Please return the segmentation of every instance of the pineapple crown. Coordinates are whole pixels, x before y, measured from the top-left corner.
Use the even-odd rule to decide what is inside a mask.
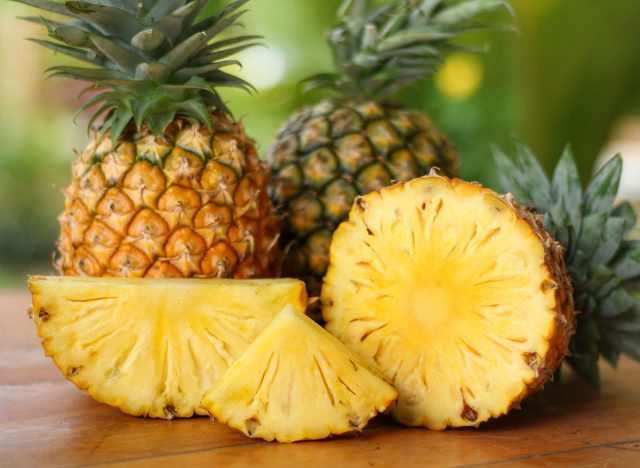
[[[306,83],[307,90],[327,87],[332,88],[347,96],[386,98],[400,90],[435,73],[444,60],[444,53],[459,50],[478,52],[483,49],[458,45],[451,42],[463,34],[479,30],[504,28],[504,25],[487,25],[475,21],[484,14],[504,8],[512,12],[508,0],[391,0],[375,8],[370,0],[343,0],[338,13],[338,23],[330,32],[328,38],[338,70],[334,73],[321,74],[310,78]]]
[[[598,361],[600,355],[615,367],[622,353],[640,361],[640,241],[628,239],[637,220],[629,203],[614,204],[618,192],[623,163],[619,154],[606,164],[594,177],[584,192],[574,158],[569,147],[565,150],[550,181],[529,147],[517,142],[517,162],[514,162],[497,149],[494,152],[503,188],[513,193],[520,203],[530,206],[543,213],[545,229],[565,247],[565,260],[573,281],[575,306],[579,314],[576,333],[571,342],[568,363],[595,387],[600,385]]]
[[[55,66],[48,70],[49,76],[59,76],[90,82],[90,86],[83,93],[94,91],[98,93],[82,105],[79,112],[93,107],[97,109],[89,123],[89,130],[101,116],[105,117],[101,130],[102,135],[110,131],[114,143],[133,119],[139,129],[144,123],[156,134],[161,134],[169,123],[178,115],[196,120],[211,127],[210,111],[215,108],[227,110],[216,89],[221,86],[236,87],[251,91],[251,86],[243,80],[224,71],[225,66],[240,64],[228,57],[254,45],[259,36],[243,35],[211,42],[230,28],[238,25],[238,20],[246,11],[238,10],[250,0],[236,0],[213,16],[197,21],[199,15],[212,0],[94,0],[55,2],[43,0],[14,0],[67,18],[71,21],[61,21],[39,17],[27,17],[22,19],[43,24],[52,40],[30,39],[42,46],[89,64],[90,67],[68,66]]]

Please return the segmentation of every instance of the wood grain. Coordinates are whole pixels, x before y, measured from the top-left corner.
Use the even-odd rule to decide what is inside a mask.
[[[0,466],[73,466],[106,464],[120,466],[210,466],[217,463],[226,466],[415,466],[484,466],[494,464],[510,466],[556,466],[561,464],[587,466],[640,466],[640,365],[624,359],[617,372],[603,365],[603,391],[599,394],[567,372],[562,385],[551,384],[545,391],[528,402],[522,410],[476,429],[437,432],[399,427],[386,418],[378,418],[363,433],[324,441],[281,445],[252,440],[221,424],[213,424],[206,418],[171,421],[148,420],[126,416],[109,407],[95,402],[62,377],[50,360],[43,355],[34,327],[26,313],[30,299],[25,292],[0,294],[0,415]]]

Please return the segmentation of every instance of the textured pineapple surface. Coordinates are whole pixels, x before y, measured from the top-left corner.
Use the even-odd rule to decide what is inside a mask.
[[[359,357],[309,318],[292,307],[286,307],[259,336],[245,353],[205,395],[202,405],[217,420],[243,432],[250,437],[289,442],[310,439],[321,439],[332,435],[361,430],[373,416],[385,410],[397,398],[397,392]]]
[[[340,223],[346,220],[355,197],[387,186],[396,181],[405,181],[427,174],[434,165],[454,177],[458,171],[458,155],[446,137],[441,134],[425,114],[393,105],[381,105],[374,102],[343,99],[325,101],[313,107],[300,110],[285,124],[267,157],[273,171],[272,196],[285,215],[281,245],[288,250],[284,274],[304,278],[312,294],[319,294],[322,280],[329,264],[329,250],[333,233]]]
[[[147,127],[137,132],[130,128],[114,146],[109,136],[95,139],[74,161],[71,185],[64,191],[66,199],[65,211],[60,217],[61,229],[58,268],[66,276],[172,277],[260,278],[275,276],[279,265],[278,251],[279,221],[272,213],[267,188],[269,178],[268,169],[260,162],[252,141],[245,133],[241,124],[233,123],[222,111],[212,114],[214,131],[185,119],[175,119],[160,136],[153,135]]]
[[[571,289],[560,246],[541,228],[539,219],[512,201],[478,185],[431,175],[357,199],[348,222],[342,224],[336,233],[331,251],[331,263],[322,294],[323,311],[328,330],[379,368],[398,390],[400,398],[390,410],[397,420],[408,425],[442,429],[447,427],[472,426],[506,413],[549,379],[566,354],[574,319]]]
[[[30,277],[29,284],[33,297],[32,317],[37,326],[46,354],[51,357],[67,379],[99,401],[114,406],[131,415],[170,419],[207,413],[199,406],[203,394],[247,348],[264,327],[287,305],[302,313],[306,306],[306,291],[302,282],[293,280],[118,279],[102,278]]]

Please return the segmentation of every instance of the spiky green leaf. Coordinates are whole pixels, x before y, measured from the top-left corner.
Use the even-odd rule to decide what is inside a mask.
[[[28,39],[31,41],[54,51],[97,66],[106,66],[105,61],[98,57],[95,51],[71,47],[40,39]]]
[[[117,69],[126,74],[131,74],[135,73],[137,66],[144,59],[142,58],[121,45],[113,41],[98,35],[92,35],[90,38],[95,47],[115,65]]]
[[[469,0],[460,4],[454,5],[436,14],[433,18],[433,22],[437,24],[447,25],[459,23],[473,19],[479,15],[503,8],[512,11],[508,2],[504,0]]]
[[[385,2],[378,6],[367,0],[345,0],[338,10],[339,22],[328,35],[338,70],[334,80],[328,80],[325,73],[321,79],[307,81],[315,87],[321,85],[338,89],[345,95],[381,99],[433,74],[442,63],[445,53],[454,50],[471,50],[471,46],[456,44],[454,40],[479,26],[485,26],[484,22],[476,21],[480,15],[508,5],[506,0],[469,0],[459,5],[449,0],[397,0],[393,2]]]
[[[132,120],[140,127],[146,122],[154,132],[161,132],[176,115],[185,116],[209,125],[209,112],[217,108],[229,112],[216,90],[218,86],[236,87],[251,91],[251,86],[245,81],[220,69],[239,62],[231,60],[233,55],[254,45],[258,36],[252,35],[228,36],[228,32],[245,12],[240,10],[249,0],[236,0],[212,16],[196,24],[198,14],[211,2],[207,0],[168,0],[162,3],[155,0],[88,0],[59,3],[40,0],[25,0],[21,3],[65,16],[73,21],[52,20],[34,16],[25,19],[46,25],[53,40],[35,40],[40,45],[91,64],[94,68],[60,66],[49,69],[50,76],[60,76],[91,82],[91,88],[97,95],[86,100],[80,110],[97,108],[90,120],[90,127],[107,116],[100,130],[101,135],[110,132],[116,139]]]
[[[585,192],[585,208],[588,213],[593,213],[604,212],[609,213],[617,195],[621,178],[623,163],[620,155],[617,155],[607,163],[602,168],[596,175]]]

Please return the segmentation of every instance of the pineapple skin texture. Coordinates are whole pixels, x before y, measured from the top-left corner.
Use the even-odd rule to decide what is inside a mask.
[[[61,233],[57,246],[59,254],[56,265],[61,274],[71,276],[102,276],[164,278],[198,277],[235,278],[262,278],[276,276],[281,261],[277,244],[280,220],[274,215],[268,193],[269,170],[259,159],[252,140],[246,135],[242,124],[234,123],[221,111],[212,114],[213,132],[199,124],[178,118],[169,125],[162,137],[153,136],[146,127],[137,132],[131,125],[114,148],[109,133],[103,139],[96,138],[72,165],[72,183],[65,191],[65,209],[60,217]]]
[[[437,167],[449,176],[457,176],[459,168],[458,154],[445,136],[440,133],[425,114],[393,105],[373,102],[336,99],[322,102],[315,106],[299,110],[282,128],[267,155],[267,161],[272,170],[271,195],[284,217],[281,245],[287,253],[284,265],[284,276],[298,277],[306,282],[311,295],[318,295],[329,263],[329,250],[333,234],[341,222],[346,221],[355,197],[378,190],[395,182],[406,181],[428,174],[433,167]]]
[[[360,357],[308,317],[288,305],[258,337],[245,353],[204,396],[202,405],[217,421],[225,423],[252,438],[289,443],[304,440],[316,440],[363,429],[371,418],[386,410],[397,397],[397,391]]]
[[[36,325],[46,355],[51,357],[64,376],[96,400],[117,408],[129,415],[166,419],[183,418],[207,414],[200,404],[203,395],[243,353],[259,334],[286,305],[303,314],[307,303],[306,291],[303,282],[295,280],[141,279],[58,277],[29,277],[29,285],[33,298],[31,316]]]
[[[541,216],[517,204],[511,195],[501,196],[477,184],[431,175],[357,199],[348,222],[343,223],[335,234],[331,252],[331,263],[322,292],[323,313],[328,330],[378,368],[399,391],[399,399],[391,409],[391,415],[402,424],[440,430],[450,427],[474,426],[507,413],[550,380],[566,355],[576,322],[570,276],[565,266],[563,248],[543,228]],[[534,256],[529,261],[533,279],[527,284],[526,275],[519,276],[514,262],[515,284],[502,286],[499,278],[480,294],[470,292],[486,266],[496,259],[495,251],[508,250],[518,239],[499,238],[500,233],[478,225],[472,233],[455,231],[467,218],[478,219],[473,210],[490,218],[493,211],[513,223],[513,233],[526,240],[521,250]],[[463,252],[479,237],[489,246],[493,235],[499,240],[486,258],[473,257],[449,269],[446,262],[430,269],[429,263],[437,261],[438,252],[432,252],[412,273],[415,281],[400,286],[400,293],[393,289],[393,281],[409,268],[404,252],[418,258],[420,249],[436,235],[436,218],[444,224],[436,248],[448,255]],[[464,304],[458,310],[443,308],[449,316],[430,321],[429,315],[438,309],[438,299],[431,299],[449,287],[444,296],[455,304]],[[448,218],[441,202],[454,192],[466,198],[457,207],[470,210]],[[507,308],[497,308],[497,315],[478,308],[480,319],[465,313],[484,301],[489,308],[500,307],[503,300]],[[493,344],[481,349],[482,341],[473,341],[479,336],[489,337]],[[464,278],[467,283],[446,286],[453,276]],[[422,293],[428,283],[437,284],[428,295]],[[509,301],[515,299],[517,306],[509,315]],[[481,199],[485,209],[473,204],[473,197]],[[467,302],[457,302],[466,296],[470,298]],[[536,300],[526,299],[529,292]],[[518,306],[528,312],[518,313]],[[465,237],[448,239],[459,234]]]

